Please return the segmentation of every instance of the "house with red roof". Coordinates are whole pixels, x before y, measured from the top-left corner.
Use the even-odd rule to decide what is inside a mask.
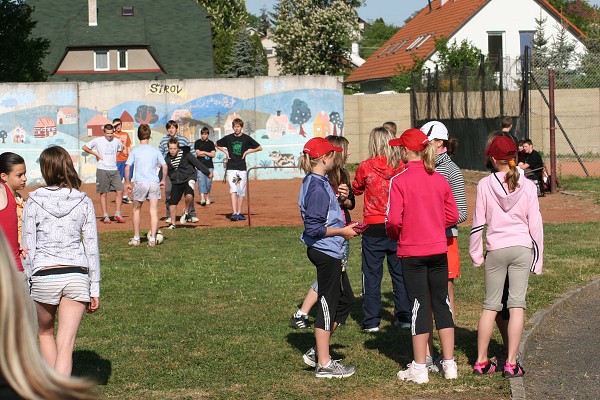
[[[104,125],[113,123],[112,121],[102,114],[98,114],[93,117],[86,123],[87,131],[87,136],[101,136],[104,134],[103,127]]]
[[[289,121],[289,116],[285,114],[282,114],[279,109],[275,115],[270,115],[265,125],[266,134],[270,138],[277,138],[286,135],[298,134],[298,129],[293,125]]]
[[[39,117],[34,126],[34,138],[45,138],[50,136],[54,136],[57,134],[57,130],[55,122],[53,118],[43,117]]]
[[[135,133],[135,127],[134,120],[130,113],[126,112],[128,111],[123,111],[123,112],[120,117],[122,124],[122,128],[121,126],[122,131],[125,131],[131,134]]]
[[[517,74],[516,61],[523,53],[525,46],[531,46],[536,27],[536,19],[546,19],[544,33],[550,44],[564,26],[569,41],[575,44],[576,48],[575,52],[580,54],[585,51],[584,41],[587,37],[546,0],[430,0],[428,5],[422,9],[391,38],[369,57],[365,63],[350,74],[345,83],[359,84],[363,93],[377,93],[390,89],[390,78],[398,74],[398,67],[412,68],[415,57],[426,60],[425,67],[435,69],[436,56],[434,39],[445,37],[452,43],[456,40],[457,45],[466,39],[492,59],[504,60],[503,71],[507,74]]]
[[[328,115],[323,111],[316,115],[313,127],[314,137],[325,137],[331,134],[331,126]]]

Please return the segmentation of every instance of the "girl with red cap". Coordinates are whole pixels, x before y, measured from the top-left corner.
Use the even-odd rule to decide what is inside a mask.
[[[402,158],[406,165],[406,169],[391,180],[386,225],[387,234],[397,242],[397,254],[401,261],[405,284],[412,310],[411,329],[414,358],[406,370],[402,370],[397,373],[397,379],[416,382],[420,384],[428,382],[428,370],[426,366],[426,355],[432,309],[440,338],[443,357],[442,368],[445,379],[458,379],[457,365],[454,360],[454,322],[448,298],[448,288],[447,283],[448,271],[446,229],[458,221],[459,215],[452,191],[445,177],[435,171],[435,149],[422,131],[413,128],[406,131],[397,139],[390,140],[390,146],[400,146]]]
[[[345,218],[336,196],[327,177],[327,173],[335,167],[334,152],[342,152],[343,148],[335,146],[325,138],[313,138],[306,143],[299,161],[299,166],[307,174],[303,181],[299,197],[299,204],[304,227],[301,239],[307,246],[307,256],[317,269],[318,295],[315,329],[316,346],[308,350],[303,357],[305,363],[316,368],[315,374],[316,378],[344,378],[353,375],[355,371],[354,366],[342,365],[339,361],[330,359],[329,347],[331,334],[340,324],[344,323],[350,312],[354,301],[354,296],[346,273],[341,266],[344,257],[345,241],[357,235],[353,228],[356,224],[345,225]]]
[[[515,377],[524,375],[524,371],[517,360],[518,350],[524,326],[524,314],[529,273],[540,274],[542,270],[543,240],[543,228],[536,187],[534,183],[520,175],[516,168],[516,145],[512,139],[502,136],[494,137],[486,153],[497,171],[479,181],[470,237],[469,253],[475,266],[485,266],[485,299],[478,327],[478,355],[473,372],[480,375],[492,373],[496,368],[495,360],[489,360],[487,353],[497,313],[502,310],[502,294],[507,273],[509,292],[507,304],[510,315],[508,326],[508,354],[503,372],[504,377]],[[484,256],[482,236],[486,224],[486,255]]]

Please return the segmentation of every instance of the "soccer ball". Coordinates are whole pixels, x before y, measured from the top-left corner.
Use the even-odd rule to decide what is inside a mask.
[[[163,234],[161,230],[158,230],[156,236],[156,244],[162,244],[164,240],[164,238]],[[147,239],[150,240],[151,235],[151,231],[148,231],[147,234]]]

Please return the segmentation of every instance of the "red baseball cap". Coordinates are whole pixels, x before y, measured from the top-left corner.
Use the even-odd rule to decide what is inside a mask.
[[[516,153],[517,149],[515,142],[510,138],[506,136],[496,136],[493,140],[489,147],[486,150],[486,154],[493,157],[498,160],[509,160],[515,158]]]
[[[428,137],[421,130],[414,128],[410,128],[402,133],[402,135],[398,138],[393,139],[389,141],[389,146],[402,146],[410,150],[415,151],[423,151],[429,142]]]
[[[307,154],[312,158],[317,158],[321,157],[325,155],[331,151],[341,152],[344,150],[340,147],[333,146],[333,144],[326,139],[321,137],[316,137],[311,139],[304,145],[303,152]]]

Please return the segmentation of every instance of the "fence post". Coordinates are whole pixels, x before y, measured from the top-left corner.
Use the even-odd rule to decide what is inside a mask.
[[[449,70],[449,77],[450,81],[449,85],[450,105],[450,119],[453,120],[454,118],[454,98],[453,93],[454,95],[453,75],[453,70],[451,67]]]
[[[550,125],[550,160],[551,170],[549,179],[550,179],[550,193],[556,193],[556,184],[555,184],[557,175],[556,174],[556,150],[555,133],[556,129],[555,124],[555,73],[554,69],[550,68],[548,73],[549,83],[549,103]]]
[[[501,58],[499,72],[500,73],[499,78],[499,92],[500,112],[500,116],[504,116],[504,85],[503,76],[504,58]]]
[[[411,126],[414,127],[417,125],[417,120],[419,116],[416,95],[416,81],[415,74],[413,71],[411,74],[411,88],[410,92],[411,112]]]
[[[481,98],[482,106],[481,111],[482,115],[482,119],[486,119],[486,85],[485,81],[486,77],[485,72],[485,56],[481,53],[480,60],[480,65],[481,87]]]
[[[436,64],[435,69],[435,76],[436,96],[436,119],[440,119],[440,93],[439,72],[439,68],[438,64]]]
[[[522,120],[523,138],[525,139],[529,139],[529,115],[530,109],[529,98],[530,82],[529,84],[530,72],[529,68],[530,66],[530,50],[529,46],[525,46],[524,56],[522,62],[522,84],[523,82],[522,91],[522,95],[521,114],[523,121]]]
[[[467,119],[469,118],[468,105],[468,86],[467,67],[466,60],[464,60],[463,63],[463,84],[464,106],[464,118]]]
[[[431,87],[432,89],[431,80],[431,71],[428,67],[427,72],[427,98],[426,111],[427,119],[431,121]]]

